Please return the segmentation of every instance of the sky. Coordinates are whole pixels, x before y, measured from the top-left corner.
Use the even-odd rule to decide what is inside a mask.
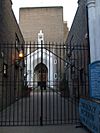
[[[75,15],[77,8],[78,4],[77,3],[78,0],[12,0],[13,4],[13,10],[18,22],[19,22],[19,8],[22,7],[36,7],[51,6],[63,6],[63,11],[64,21],[67,21],[69,29],[70,29],[71,25]]]

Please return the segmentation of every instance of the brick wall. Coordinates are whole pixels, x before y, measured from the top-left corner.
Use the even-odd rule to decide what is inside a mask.
[[[33,42],[33,41],[37,42],[38,34],[41,31],[39,30],[43,30],[44,36],[45,43],[46,42],[64,42],[64,32],[63,27],[64,29],[63,20],[63,8],[61,7],[37,7],[35,8],[21,8],[20,11],[20,17],[19,21],[21,29],[21,30],[25,39],[25,41],[29,41]]]
[[[68,35],[69,30],[67,25],[67,21],[64,21],[64,29],[63,27],[64,31],[64,41],[65,43]]]
[[[87,23],[86,12],[86,8],[85,4],[86,2],[85,1],[87,0],[82,0],[78,7],[77,11],[74,18],[70,31],[68,35],[67,42],[69,44],[72,37],[73,35],[72,44],[75,44],[73,45],[78,44],[82,43],[86,33],[87,33]]]
[[[19,26],[14,15],[12,8],[12,4],[11,0],[2,0],[1,10],[0,21],[0,42],[15,42],[16,35],[14,34],[16,33],[20,41],[20,42],[24,42],[24,41],[23,37],[19,28]]]
[[[24,44],[24,40],[18,24],[14,15],[12,8],[12,4],[11,0],[0,0],[1,4],[0,9],[0,109],[1,109],[7,106],[12,103],[15,99],[16,91],[18,87],[19,89],[19,93],[20,95],[21,86],[21,84],[20,86],[22,80],[20,68],[19,69],[15,69],[15,61],[17,57],[18,59],[18,52],[16,48],[15,50],[15,46],[16,36],[19,42]],[[8,69],[7,70],[7,74],[8,75],[4,76],[4,64],[6,64]],[[18,74],[19,78],[19,87],[18,84],[17,79],[15,79],[15,74]]]
[[[71,28],[68,35],[67,42],[66,40],[67,44],[65,45],[69,46],[69,50],[68,48],[67,50],[71,51],[70,58],[70,60],[68,56],[66,57],[68,61],[69,60],[72,61],[72,65],[74,64],[74,68],[76,71],[73,75],[73,83],[75,81],[77,92],[77,96],[81,95],[81,94],[83,90],[81,90],[80,85],[82,88],[80,81],[80,76],[79,71],[82,69],[84,69],[84,73],[87,73],[88,66],[89,60],[89,50],[85,51],[87,50],[81,50],[86,48],[82,48],[82,46],[87,46],[88,49],[88,40],[86,36],[88,33],[87,25],[87,21],[86,4],[86,0],[79,0],[78,3],[79,4],[73,21]],[[84,95],[88,95],[88,89],[86,86],[85,84],[89,84],[88,83],[88,76],[86,77],[85,75],[85,79],[84,81],[85,83],[84,82],[85,89],[87,88],[87,90],[85,90],[83,91],[85,92]],[[71,78],[72,74],[70,72],[69,79],[70,80],[72,80]],[[72,66],[70,66],[70,70],[71,68]],[[73,85],[70,86],[74,87]],[[67,75],[69,73],[68,71]],[[75,48],[76,50],[73,49]],[[71,46],[71,50],[70,48]],[[80,46],[80,50],[79,48]],[[73,89],[72,91],[74,91]],[[76,69],[77,67],[77,70]]]

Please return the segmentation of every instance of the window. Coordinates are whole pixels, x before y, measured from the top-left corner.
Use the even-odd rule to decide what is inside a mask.
[[[57,79],[57,73],[54,73],[54,79]]]
[[[42,39],[43,38],[42,35],[39,35],[39,39]]]
[[[57,64],[57,59],[54,59],[54,64]]]
[[[18,46],[20,42],[18,37],[16,33],[15,34],[15,45],[17,50],[19,50],[19,47]]]
[[[6,77],[7,75],[7,64],[4,63],[3,68],[3,73]]]
[[[31,70],[27,70],[28,74],[31,74]]]
[[[4,52],[2,50],[1,55],[3,59],[4,56]]]

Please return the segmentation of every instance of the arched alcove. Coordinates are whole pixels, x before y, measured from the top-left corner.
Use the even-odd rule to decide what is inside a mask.
[[[40,64],[37,64],[34,70],[34,74],[33,79],[34,77],[35,86],[37,87],[39,82],[43,80],[43,81],[47,82],[48,78],[48,69],[46,65],[42,63],[38,63]],[[42,78],[41,80],[41,76],[42,74]]]

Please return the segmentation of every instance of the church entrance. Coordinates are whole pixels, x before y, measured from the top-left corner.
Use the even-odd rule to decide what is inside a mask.
[[[46,86],[48,78],[48,70],[45,64],[41,63],[40,63],[35,67],[34,72],[35,73],[34,76],[35,81],[37,81],[37,86],[40,87],[42,86],[44,89],[45,90],[46,90]]]

